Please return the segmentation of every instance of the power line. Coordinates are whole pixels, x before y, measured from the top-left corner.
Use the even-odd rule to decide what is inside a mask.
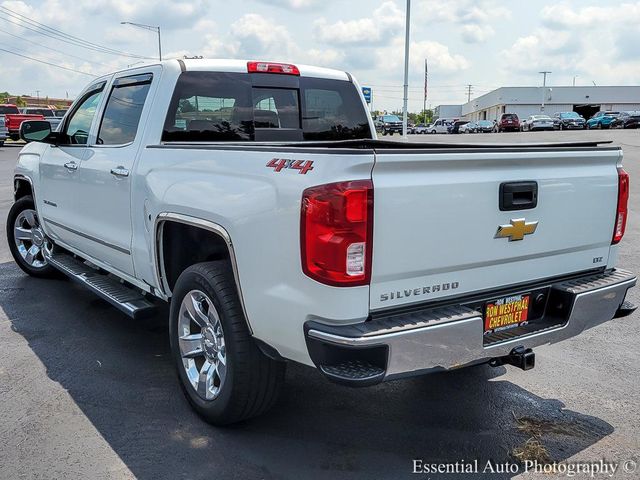
[[[15,21],[10,22],[19,27],[27,29],[44,36],[58,40],[75,46],[103,53],[141,59],[149,59],[151,58],[118,50],[91,42],[75,36],[66,33],[62,31],[31,19],[25,16],[11,10],[1,5],[0,9]],[[5,21],[9,21],[7,18]]]
[[[109,66],[103,63],[90,60],[77,56],[71,54],[42,44],[14,34],[4,30],[0,28],[0,32],[9,35],[18,39],[25,42],[62,54],[66,57],[72,57],[83,61],[89,63],[96,65],[101,65],[107,67]]]
[[[87,75],[94,77],[97,77],[97,75],[62,66],[42,60],[25,55],[20,54],[0,47],[0,51],[21,57],[27,59],[41,63],[51,66],[69,71],[76,73]]]

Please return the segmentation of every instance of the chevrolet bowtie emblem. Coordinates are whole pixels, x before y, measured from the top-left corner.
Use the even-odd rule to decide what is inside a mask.
[[[516,241],[523,240],[525,235],[533,234],[536,230],[538,225],[538,221],[532,222],[526,222],[524,218],[520,219],[511,219],[509,224],[499,226],[496,233],[495,238],[507,238],[511,241]]]

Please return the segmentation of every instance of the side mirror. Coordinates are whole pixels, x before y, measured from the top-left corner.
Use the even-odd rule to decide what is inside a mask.
[[[55,144],[58,136],[52,133],[52,131],[50,122],[41,120],[28,120],[22,122],[20,128],[20,137],[28,143],[31,142],[39,142]]]

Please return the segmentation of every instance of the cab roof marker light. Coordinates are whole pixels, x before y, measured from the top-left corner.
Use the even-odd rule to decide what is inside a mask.
[[[263,62],[251,61],[247,63],[247,69],[248,73],[268,73],[277,74],[292,75],[299,76],[300,72],[297,66],[290,64],[271,62]]]

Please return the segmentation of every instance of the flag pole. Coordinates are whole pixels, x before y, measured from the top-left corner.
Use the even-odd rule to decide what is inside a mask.
[[[423,114],[423,123],[425,124],[427,123],[426,118],[427,92],[428,84],[428,65],[426,57],[425,60],[425,68],[424,89],[424,93]]]

